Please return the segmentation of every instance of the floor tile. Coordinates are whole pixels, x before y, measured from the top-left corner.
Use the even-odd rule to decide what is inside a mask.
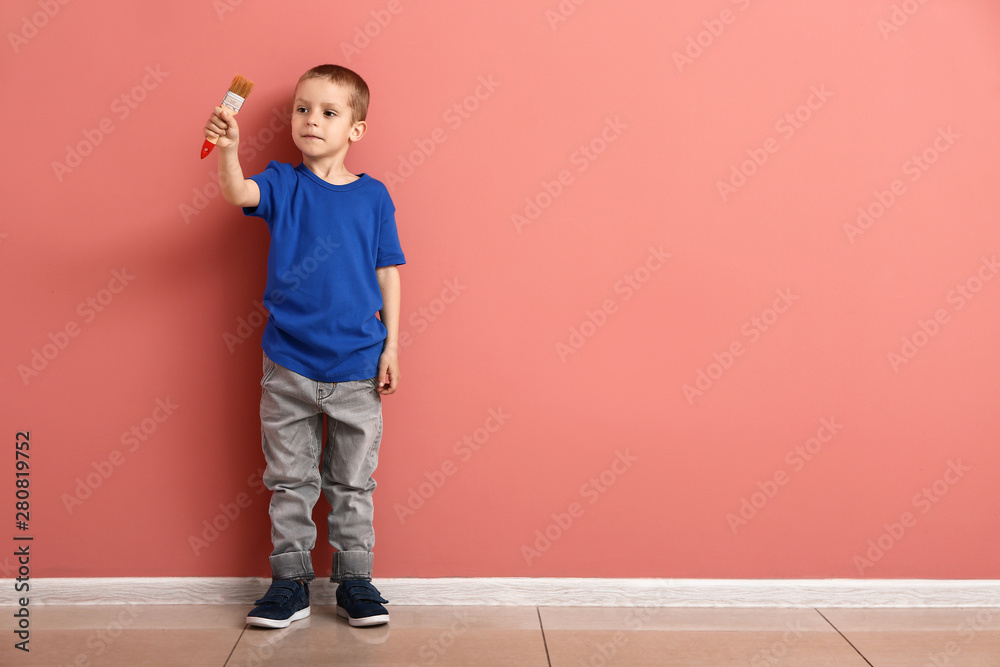
[[[243,631],[246,607],[231,605],[129,605],[125,606],[29,606],[29,652],[18,651],[9,640],[0,645],[0,665],[60,667],[64,665],[89,666],[161,666],[222,667]],[[0,629],[6,638],[14,637],[16,607],[2,607]]]
[[[812,608],[705,608],[637,607],[540,607],[540,612],[545,631],[556,630],[614,629],[700,631],[704,630],[751,631],[783,631],[800,629],[806,631],[830,631],[830,624]]]
[[[13,649],[16,607],[0,607],[0,631],[10,639],[0,647],[0,665],[105,667],[134,666],[237,667],[333,665],[369,665],[383,667],[508,665],[539,667],[577,667],[711,666],[882,667],[1000,667],[1000,609],[910,609],[669,608],[389,606],[392,622],[386,626],[354,628],[336,615],[334,607],[313,605],[311,617],[278,631],[244,626],[248,605],[134,605],[126,606],[30,606],[30,654]]]
[[[542,607],[540,613],[552,667],[627,665],[631,667],[750,665],[813,667],[868,667],[860,655],[813,609],[618,608]]]
[[[962,608],[936,609],[824,609],[818,610],[876,667],[1000,667],[1000,608]]]
[[[536,609],[532,607],[388,606],[391,621],[388,625],[365,628],[352,628],[345,619],[337,617],[335,607],[324,607],[313,605],[311,616],[282,630],[270,630],[250,627],[242,636],[227,667],[282,665],[306,666],[335,664],[339,667],[374,665],[381,667],[411,667],[415,665],[456,666],[500,666],[547,667],[548,663]]]

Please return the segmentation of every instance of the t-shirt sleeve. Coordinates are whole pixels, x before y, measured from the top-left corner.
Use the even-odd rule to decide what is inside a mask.
[[[285,166],[275,161],[271,161],[263,172],[250,177],[258,186],[260,193],[260,201],[256,207],[243,207],[244,215],[263,218],[270,223],[274,211],[278,209],[282,200],[287,198],[288,189],[287,185],[288,177]]]
[[[406,262],[399,240],[395,219],[395,207],[387,191],[384,194],[381,209],[381,219],[379,229],[379,237],[376,261],[376,267],[380,267],[403,264]]]

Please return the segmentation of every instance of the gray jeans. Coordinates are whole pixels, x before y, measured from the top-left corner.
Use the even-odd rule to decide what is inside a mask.
[[[377,379],[334,383],[316,382],[276,363],[264,354],[260,410],[263,450],[266,462],[263,482],[272,493],[269,509],[274,549],[270,557],[272,578],[314,580],[311,552],[315,545],[317,530],[311,516],[322,487],[331,507],[328,520],[329,541],[334,548],[331,582],[349,579],[371,579],[373,563],[373,495],[376,485],[372,475],[376,467],[382,432],[381,398],[376,389]],[[327,443],[322,449],[323,415],[327,417]]]

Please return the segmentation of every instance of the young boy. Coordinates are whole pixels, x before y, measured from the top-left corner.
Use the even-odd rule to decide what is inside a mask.
[[[334,65],[321,65],[306,72],[296,84],[291,125],[292,138],[303,158],[297,167],[272,161],[263,173],[245,180],[238,157],[239,128],[229,108],[216,107],[205,128],[205,137],[218,139],[220,187],[227,201],[266,221],[271,235],[264,302],[270,314],[261,342],[264,351],[261,406],[262,443],[266,464],[263,480],[272,493],[269,511],[272,527],[271,586],[247,617],[247,624],[278,629],[309,615],[308,585],[315,577],[310,557],[317,531],[310,515],[322,488],[331,506],[327,527],[334,552],[331,580],[339,583],[336,593],[338,611],[353,627],[388,623],[385,600],[371,583],[373,560],[373,480],[382,432],[381,397],[395,392],[399,384],[398,351],[400,280],[397,265],[405,263],[394,220],[394,206],[384,185],[366,174],[354,175],[343,164],[350,146],[365,136],[369,89],[354,71]],[[329,433],[321,458],[324,415]]]

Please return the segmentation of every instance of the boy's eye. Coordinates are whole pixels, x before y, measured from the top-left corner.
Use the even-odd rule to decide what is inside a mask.
[[[302,113],[306,112],[306,109],[303,107],[297,107],[296,110],[297,112]]]
[[[336,115],[335,111],[329,110],[325,112],[325,116],[332,117]]]

